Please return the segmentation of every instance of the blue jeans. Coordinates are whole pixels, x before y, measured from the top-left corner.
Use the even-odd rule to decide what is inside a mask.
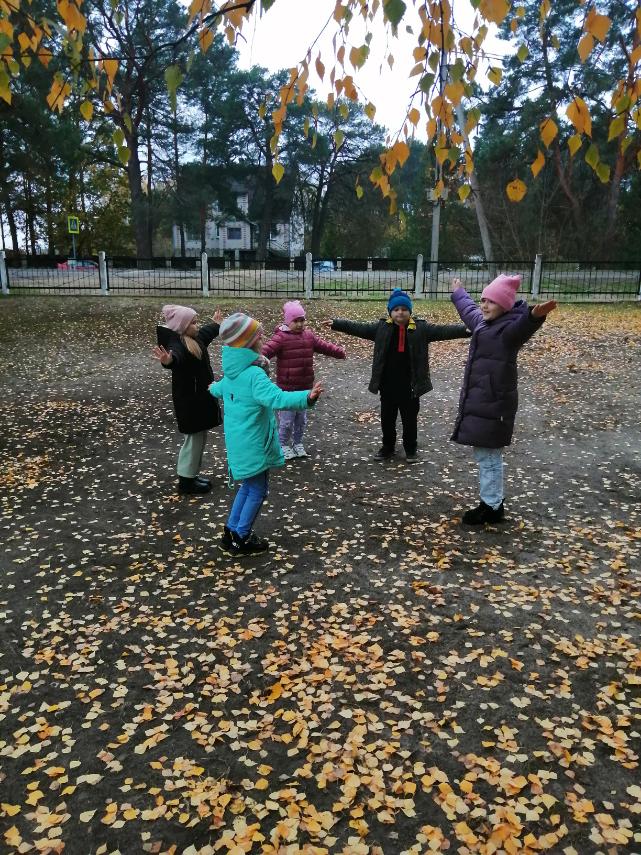
[[[248,535],[260,511],[262,505],[268,493],[268,483],[269,469],[257,475],[242,481],[241,485],[236,494],[227,522],[227,527],[232,531],[237,533],[241,538]]]
[[[492,448],[474,447],[473,451],[475,459],[479,465],[480,497],[483,502],[495,510],[499,508],[504,499],[503,484],[503,448]]]

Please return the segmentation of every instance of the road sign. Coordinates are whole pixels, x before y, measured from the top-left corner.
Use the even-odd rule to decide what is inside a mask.
[[[68,232],[71,234],[79,234],[79,219],[77,216],[73,216],[69,215],[68,218]]]

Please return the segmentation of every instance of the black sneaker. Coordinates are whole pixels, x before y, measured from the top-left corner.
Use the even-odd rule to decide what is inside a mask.
[[[406,451],[406,458],[407,462],[412,463],[417,462],[418,460],[418,454],[416,449],[410,451]]]
[[[223,534],[220,540],[220,545],[223,549],[227,550],[231,550],[233,541],[232,534],[231,530],[225,525]]]
[[[202,495],[211,492],[211,484],[206,484],[195,478],[186,478],[179,475],[178,484],[178,492],[182,495]]]
[[[194,480],[198,483],[202,484],[207,487],[210,488],[212,487],[212,483],[210,479],[200,476],[196,476]]]
[[[499,508],[495,510],[482,501],[477,507],[466,512],[462,518],[462,523],[466,525],[474,526],[486,524],[497,524],[502,522],[504,518],[504,504],[502,502]]]
[[[374,455],[374,459],[379,460],[385,460],[389,459],[394,456],[395,451],[384,446],[381,446],[378,451]]]
[[[242,556],[245,555],[255,554],[266,551],[269,545],[268,541],[259,539],[252,530],[246,537],[240,537],[237,533],[232,531],[232,545],[230,551],[234,554]]]

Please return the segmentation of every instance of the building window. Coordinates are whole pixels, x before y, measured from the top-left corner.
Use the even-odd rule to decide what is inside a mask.
[[[227,227],[227,238],[230,240],[241,240],[242,236],[242,232],[241,227]]]

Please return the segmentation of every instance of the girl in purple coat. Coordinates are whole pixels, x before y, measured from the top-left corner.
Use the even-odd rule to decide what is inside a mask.
[[[551,301],[529,308],[524,300],[515,300],[521,277],[501,274],[483,290],[479,308],[464,289],[459,279],[453,279],[451,298],[462,320],[473,333],[460,396],[459,409],[452,440],[460,444],[472,446],[479,467],[480,489],[480,504],[463,515],[462,522],[470,526],[501,522],[504,516],[503,467],[503,447],[511,443],[518,402],[517,356],[521,347],[541,326],[546,317],[556,306],[556,301]]]
[[[314,384],[314,353],[320,353],[338,359],[345,359],[345,350],[341,347],[321,339],[311,330],[306,328],[306,316],[305,309],[299,301],[291,301],[284,304],[283,310],[284,322],[275,331],[272,337],[263,345],[262,354],[269,359],[277,356],[277,370],[276,383],[279,388],[285,391],[304,391],[312,388]],[[296,457],[304,458],[308,456],[302,443],[307,417],[306,410],[284,410],[278,412],[279,430],[279,438],[285,460],[290,460]]]

